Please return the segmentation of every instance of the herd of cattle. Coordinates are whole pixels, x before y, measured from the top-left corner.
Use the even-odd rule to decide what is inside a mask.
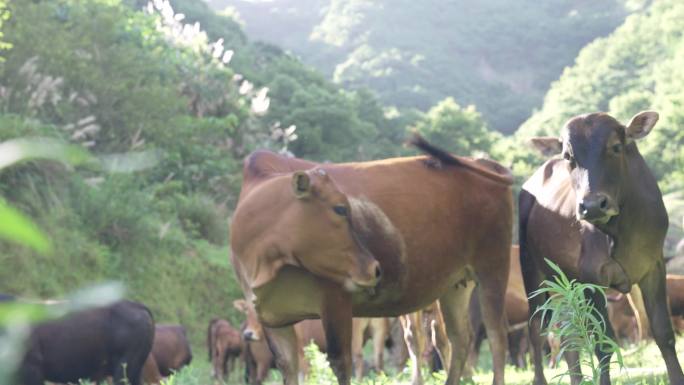
[[[362,345],[367,338],[373,338],[375,368],[380,370],[392,318],[398,317],[405,344],[394,341],[394,346],[405,346],[412,363],[413,384],[420,384],[420,366],[432,350],[447,372],[446,384],[457,384],[468,371],[486,334],[492,354],[493,384],[503,384],[507,351],[513,364],[524,365],[527,350],[533,356],[535,385],[544,385],[542,319],[534,312],[547,298],[529,295],[555,273],[544,260],[554,261],[569,278],[610,287],[608,299],[595,293],[587,293],[597,311],[608,320],[607,334],[629,342],[651,336],[663,355],[670,384],[684,385],[684,376],[676,354],[673,324],[680,325],[684,310],[683,277],[666,276],[663,248],[668,219],[658,185],[637,148],[636,140],[647,136],[658,120],[657,112],[639,112],[625,126],[606,113],[593,113],[570,118],[557,138],[535,138],[531,142],[550,158],[524,183],[518,199],[518,245],[511,248],[514,216],[512,175],[495,161],[454,156],[416,135],[409,142],[426,155],[356,163],[317,163],[256,150],[245,160],[241,193],[231,222],[231,261],[245,297],[233,305],[246,315],[246,322],[238,329],[222,318],[210,321],[206,341],[216,377],[225,377],[243,357],[249,383],[261,383],[269,369],[277,366],[286,385],[297,384],[308,370],[302,347],[313,341],[327,356],[340,385],[350,384],[352,374],[363,375]],[[182,327],[156,326],[146,307],[129,301],[37,325],[32,331],[28,352],[20,369],[21,385],[39,385],[45,380],[65,383],[80,378],[101,379],[110,374],[117,384],[126,379],[131,385],[153,381],[188,362],[192,357]],[[581,383],[578,354],[566,353],[572,385]],[[610,359],[610,353],[597,346],[596,353],[600,360]],[[601,371],[601,385],[610,385],[609,370]]]

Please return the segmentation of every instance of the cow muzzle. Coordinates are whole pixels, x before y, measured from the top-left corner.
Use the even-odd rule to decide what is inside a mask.
[[[260,339],[257,333],[250,329],[246,329],[243,333],[243,339],[246,341],[257,341]]]
[[[366,267],[359,276],[348,279],[344,284],[345,288],[350,291],[354,291],[358,288],[372,288],[376,286],[380,281],[382,277],[382,270],[379,263],[375,260],[372,260]]]
[[[577,215],[578,219],[587,221],[593,224],[605,224],[613,217],[619,214],[618,208],[607,194],[601,193],[594,193],[585,196],[577,205]]]

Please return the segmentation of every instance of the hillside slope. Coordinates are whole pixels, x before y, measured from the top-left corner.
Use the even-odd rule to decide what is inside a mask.
[[[217,11],[229,6],[243,23],[250,36],[282,46],[346,87],[368,86],[379,93],[383,102],[401,107],[414,107],[425,110],[446,97],[453,96],[460,105],[475,104],[491,127],[505,133],[513,132],[541,102],[550,82],[558,77],[564,67],[572,62],[580,48],[595,38],[609,33],[622,22],[626,13],[622,1],[614,0],[604,2],[556,0],[541,2],[530,0],[517,1],[495,0],[421,1],[311,0],[241,1],[209,0]]]

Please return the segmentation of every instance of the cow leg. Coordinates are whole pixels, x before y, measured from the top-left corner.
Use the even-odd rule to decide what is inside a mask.
[[[380,372],[384,371],[384,346],[388,336],[389,330],[388,322],[386,318],[376,318],[371,320],[373,344],[374,364],[374,369],[376,372]]]
[[[421,324],[422,312],[418,311],[409,314],[403,315],[399,317],[404,333],[404,338],[408,351],[411,364],[412,382],[413,385],[420,385],[423,383],[422,379],[421,370],[423,358],[423,353],[426,347],[425,332]]]
[[[595,292],[589,295],[595,308],[604,319],[606,327],[606,336],[615,341],[616,341],[615,332],[609,319],[607,306],[604,295]],[[599,364],[604,364],[601,371],[600,382],[601,385],[610,385],[610,363],[612,356],[612,352],[608,350],[608,346],[597,345],[595,349],[595,353],[598,359]]]
[[[143,382],[146,384],[158,384],[162,381],[162,377],[160,373],[155,359],[153,354],[149,354],[144,364],[143,371]]]
[[[684,385],[684,376],[675,351],[675,339],[668,308],[668,303],[666,295],[666,288],[665,269],[662,255],[661,255],[655,268],[650,271],[639,283],[647,315],[650,320],[651,332],[660,350],[666,365],[670,384]]]
[[[451,348],[446,331],[445,324],[439,301],[436,301],[436,309],[432,329],[432,333],[431,337],[433,346],[437,348],[438,355],[442,363],[443,368],[448,372],[452,353]]]
[[[266,379],[268,374],[269,368],[270,370],[269,364],[260,362],[256,364],[256,367],[254,375],[252,380],[252,384],[257,385],[262,385],[262,384]]]
[[[582,377],[580,363],[580,359],[579,352],[575,351],[566,351],[562,354],[566,361],[570,375],[571,385],[579,385],[582,381]]]
[[[142,381],[143,366],[151,350],[153,334],[152,333],[151,338],[141,340],[137,343],[129,347],[129,349],[119,360],[115,361],[115,366],[112,371],[113,373],[113,381],[115,385],[140,385]]]
[[[330,287],[325,290],[324,298],[322,306],[321,318],[326,337],[328,359],[340,385],[347,385],[351,383],[352,361],[351,347],[352,331],[352,306],[351,295],[338,287]]]
[[[42,370],[40,367],[40,364],[35,364],[24,364],[20,367],[19,374],[20,383],[23,385],[44,385],[44,381],[45,381]]]
[[[355,377],[359,380],[361,380],[363,376],[363,356],[362,352],[363,346],[363,338],[364,330],[366,319],[360,318],[353,318],[352,343],[352,349],[354,369],[355,373]]]
[[[225,368],[224,363],[225,351],[221,346],[217,346],[213,349],[212,364],[213,368],[214,378],[219,379],[223,379],[225,375]]]
[[[504,384],[504,373],[508,348],[507,323],[506,314],[504,310],[505,293],[507,284],[507,279],[500,279],[494,276],[482,276],[478,275],[479,281],[478,294],[480,301],[483,321],[492,356],[492,366],[494,373],[493,384]],[[507,278],[508,272],[508,265],[506,265],[505,278]],[[506,256],[508,256],[510,251],[506,250]]]
[[[268,344],[275,357],[276,365],[282,374],[285,385],[298,385],[298,363],[299,359],[298,350],[298,342],[293,325],[279,328],[270,328],[264,327],[264,331],[267,337]]]
[[[447,290],[447,292],[439,299],[447,333],[452,349],[451,357],[446,384],[451,385],[459,384],[468,355],[468,350],[470,343],[471,335],[470,324],[467,312],[463,309],[467,309],[470,298],[475,285],[473,281],[469,281],[464,285],[458,285]]]

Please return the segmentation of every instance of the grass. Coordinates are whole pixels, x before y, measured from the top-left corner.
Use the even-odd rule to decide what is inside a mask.
[[[668,384],[664,363],[657,347],[653,341],[650,341],[628,347],[623,353],[625,370],[612,369],[611,374],[613,385],[664,385]],[[204,357],[204,352],[197,352],[195,361],[189,366],[183,369],[175,375],[166,379],[163,385],[199,385],[216,384],[210,376],[211,367]],[[313,359],[311,367],[314,372],[304,385],[337,385],[335,379],[327,364],[324,355],[314,349],[309,349],[307,355]],[[387,374],[372,374],[361,381],[352,380],[353,385],[410,385],[410,372],[407,367],[400,371],[394,368],[389,368]],[[483,384],[491,384],[492,376],[490,369],[490,356],[485,343],[483,347],[478,367],[471,382],[462,381],[462,383]],[[530,364],[526,370],[520,370],[512,366],[506,366],[506,383],[512,385],[529,385],[533,378],[533,372]],[[569,384],[569,379],[565,376],[560,382],[550,381],[554,376],[564,373],[567,369],[563,361],[558,368],[545,368],[545,373],[550,384]],[[434,385],[443,384],[446,377],[444,371],[430,374],[424,369],[425,385]],[[242,367],[238,373],[233,373],[226,385],[244,384]],[[278,372],[273,369],[265,385],[283,384]],[[684,337],[677,340],[677,350],[680,357],[684,357]]]

